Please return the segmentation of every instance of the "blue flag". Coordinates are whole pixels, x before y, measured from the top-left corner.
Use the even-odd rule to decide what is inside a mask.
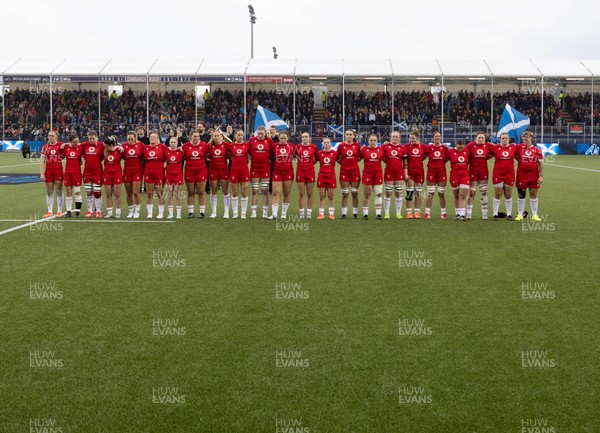
[[[256,132],[260,126],[264,126],[268,131],[271,126],[275,126],[277,130],[287,129],[288,127],[287,123],[281,118],[270,111],[259,105],[257,108],[254,124],[254,132]]]
[[[512,137],[516,143],[520,142],[521,135],[526,131],[530,124],[530,120],[529,118],[513,108],[508,104],[506,104],[498,126],[497,138],[503,133],[507,133],[511,139]]]
[[[341,136],[343,136],[343,125],[336,126],[334,125],[327,125],[327,129],[328,133],[331,133],[334,137],[338,135]]]

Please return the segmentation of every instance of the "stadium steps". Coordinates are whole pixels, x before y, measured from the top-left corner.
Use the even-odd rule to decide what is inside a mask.
[[[313,110],[313,121],[316,122],[322,122],[324,119],[324,109],[322,108],[316,108],[316,106]]]
[[[562,110],[562,116],[563,122],[562,120],[563,125],[567,125],[570,123],[575,123],[575,120],[571,114],[566,110]]]

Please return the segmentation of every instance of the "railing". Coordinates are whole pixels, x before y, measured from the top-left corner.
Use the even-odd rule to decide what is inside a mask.
[[[410,131],[416,127],[420,133],[420,140],[424,142],[431,140],[434,131],[443,129],[443,141],[454,143],[457,139],[474,140],[478,131],[483,131],[489,136],[495,137],[498,129],[489,126],[473,125],[456,125],[452,123],[446,123],[442,126],[429,123],[425,124],[419,123],[392,127],[392,125],[345,125],[345,129],[352,129],[356,131],[361,142],[366,142],[367,136],[372,133],[376,133],[381,139],[389,139],[390,133],[394,130],[399,130],[402,142],[408,142]],[[600,126],[592,127],[576,123],[577,127],[570,125],[541,127],[537,126],[531,126],[527,129],[532,132],[536,141],[549,143],[570,144],[600,142]],[[324,122],[314,122],[309,125],[296,125],[295,131],[292,124],[290,128],[291,132],[295,133],[291,140],[299,140],[302,133],[309,132],[313,141],[320,141],[324,137],[329,137],[336,141],[342,141],[343,137],[341,133],[344,129],[337,125],[328,125]],[[85,139],[85,134],[88,129],[99,130],[101,137],[117,133],[119,140],[125,140],[127,132],[141,126],[146,130],[146,124],[139,125],[135,124],[113,124],[103,119],[100,124],[96,121],[80,126],[80,139]],[[195,127],[195,122],[187,121],[179,123],[175,126],[169,123],[150,123],[150,131],[156,130],[160,132],[162,141],[167,137],[169,129],[180,127],[186,132]],[[25,138],[32,140],[46,140],[46,132],[23,138],[21,134],[10,134],[6,131],[6,140],[17,140]],[[59,127],[60,136],[59,140],[67,141],[67,134]],[[227,128],[221,127],[222,132]]]
[[[421,141],[430,141],[434,132],[443,130],[443,141],[453,143],[459,139],[474,140],[478,132],[482,131],[492,137],[496,137],[497,129],[490,126],[474,125],[456,125],[452,123],[436,124],[427,123],[425,124],[407,124],[399,127],[390,125],[345,125],[345,129],[352,129],[356,131],[361,142],[365,142],[368,134],[374,133],[383,138],[387,139],[393,130],[399,130],[402,142],[408,142],[411,129],[415,128],[419,130]],[[582,126],[573,129],[569,126],[532,126],[527,129],[533,133],[535,140],[550,143],[570,144],[600,142],[600,126],[591,127],[578,124]],[[309,127],[296,127],[296,131],[309,132],[313,138],[318,139],[325,137],[330,137],[335,140],[342,140],[339,125],[332,126],[324,124],[324,122],[315,122]]]

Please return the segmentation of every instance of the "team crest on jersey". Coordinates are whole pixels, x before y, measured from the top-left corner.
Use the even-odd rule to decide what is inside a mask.
[[[196,151],[193,151],[192,154],[193,157],[196,157],[200,154]]]

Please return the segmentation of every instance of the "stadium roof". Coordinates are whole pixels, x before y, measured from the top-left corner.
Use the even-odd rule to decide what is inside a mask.
[[[331,77],[381,78],[388,79],[392,77],[405,78],[431,77],[464,78],[477,78],[556,77],[589,78],[600,75],[600,59],[583,60],[569,59],[564,60],[526,59],[482,59],[478,60],[458,59],[338,59],[320,60],[302,59],[233,59],[225,60],[194,58],[188,59],[74,59],[22,59],[0,59],[0,75],[5,76],[199,76],[287,76],[324,78]]]

